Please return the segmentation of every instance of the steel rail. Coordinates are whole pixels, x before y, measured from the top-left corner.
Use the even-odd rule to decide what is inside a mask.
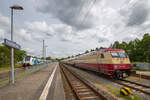
[[[128,87],[137,91],[141,92],[145,94],[150,95],[150,92],[145,91],[141,89],[137,88],[136,87],[125,84],[116,80],[114,80],[109,77],[103,76],[105,75],[100,75],[97,73],[90,71],[89,72],[95,75],[99,76],[104,79],[105,79],[114,83],[116,83],[123,86]],[[129,82],[133,84],[134,84],[147,88],[148,88],[150,87],[142,84],[140,84],[133,82]],[[83,70],[84,70],[84,69],[83,68]]]
[[[130,76],[139,77],[140,77],[144,79],[150,80],[150,76],[144,75],[139,76],[141,75],[139,74],[133,74]]]
[[[135,85],[141,86],[146,88],[150,88],[150,86],[149,86],[135,82],[127,80],[120,80],[126,82],[133,84],[137,84]]]
[[[111,80],[113,82],[124,86],[128,87],[137,91],[139,91],[145,94],[150,95],[150,92],[148,92],[138,88],[136,88],[133,86],[128,85],[117,81]]]
[[[107,78],[103,76],[98,75],[102,78],[105,79],[114,83],[116,83],[123,86],[128,87],[137,91],[141,92],[145,94],[150,95],[150,92],[145,91],[141,89],[137,88],[133,86],[128,85],[117,80],[112,80],[114,79]],[[133,82],[130,81],[130,83],[135,84],[138,86],[142,86],[142,84],[138,85],[140,84]],[[143,87],[148,87],[150,86],[143,85]],[[129,82],[128,80],[127,82]]]
[[[74,92],[77,97],[77,99],[81,100],[90,99],[103,100],[107,100],[107,98],[105,97],[95,89],[87,83],[82,79],[80,79],[82,78],[67,68],[63,66],[65,65],[60,64],[62,71],[64,75],[68,81],[72,88]]]

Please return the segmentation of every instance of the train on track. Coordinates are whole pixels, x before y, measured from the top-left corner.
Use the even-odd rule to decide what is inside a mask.
[[[41,61],[41,59],[37,57],[27,56],[26,56],[23,61],[23,67],[36,65],[40,63]]]
[[[63,63],[75,66],[75,67],[79,67],[80,68],[94,71],[105,74],[106,75],[108,75],[116,79],[120,79],[125,78],[128,76],[130,76],[132,67],[131,66],[130,61],[128,56],[125,52],[124,50],[120,49],[99,49],[99,50],[85,54],[80,55],[80,56],[69,59],[63,61]]]

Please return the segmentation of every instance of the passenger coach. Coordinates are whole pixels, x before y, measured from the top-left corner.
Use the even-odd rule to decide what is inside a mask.
[[[124,78],[130,75],[131,66],[129,58],[125,52],[124,50],[120,49],[101,49],[97,51],[96,51],[86,54],[84,54],[80,56],[73,59],[71,59],[65,62],[68,64],[70,64],[80,68],[91,70],[98,72],[100,72],[113,77],[119,79]]]

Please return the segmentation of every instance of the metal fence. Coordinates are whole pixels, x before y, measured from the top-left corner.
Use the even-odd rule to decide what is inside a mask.
[[[52,63],[43,63],[45,64],[40,64],[32,66],[30,66],[23,68],[25,67],[15,69],[15,80],[16,80],[27,75],[28,74],[35,72],[43,68],[50,66]],[[11,71],[7,71],[3,72],[0,72],[0,87],[7,84],[8,83],[10,83],[11,78],[10,74],[11,76]]]
[[[136,67],[141,70],[150,70],[150,63],[142,63],[138,62],[140,63],[136,63]]]

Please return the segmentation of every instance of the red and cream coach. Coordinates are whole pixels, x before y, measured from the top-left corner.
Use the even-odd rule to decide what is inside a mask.
[[[84,54],[78,57],[71,59],[70,58],[67,62],[66,60],[65,63],[73,65],[77,67],[90,70],[106,74],[107,75],[114,77],[118,79],[124,78],[130,75],[131,71],[130,70],[132,69],[129,58],[125,52],[124,50],[120,49],[100,49],[98,50],[93,52],[87,53],[89,54]]]

